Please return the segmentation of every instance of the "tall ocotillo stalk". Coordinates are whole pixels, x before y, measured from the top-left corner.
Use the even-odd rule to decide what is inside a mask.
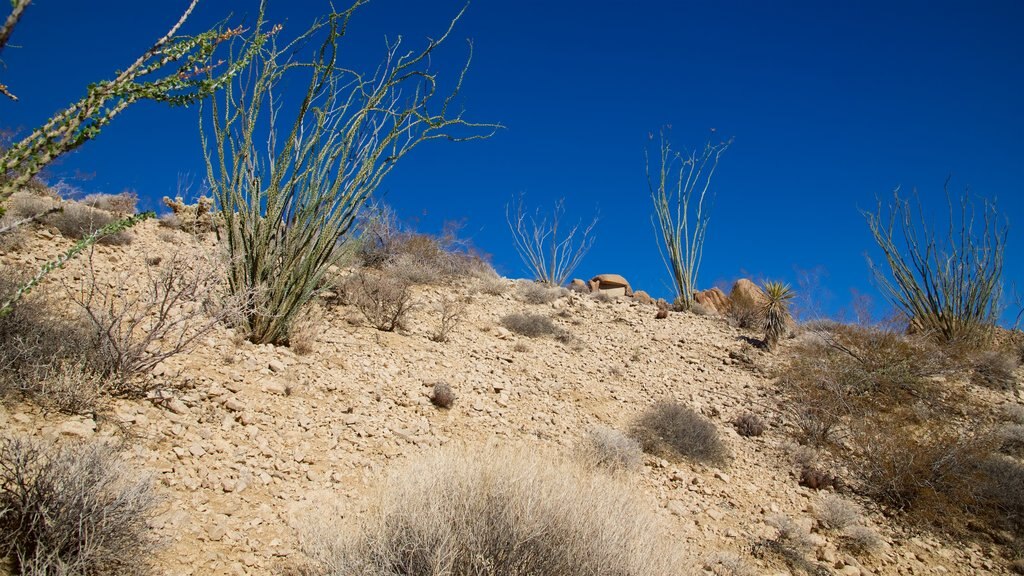
[[[466,140],[490,136],[498,126],[471,123],[451,111],[470,60],[463,68],[451,93],[439,97],[436,76],[427,68],[433,53],[449,36],[461,13],[452,21],[447,31],[420,51],[400,52],[401,40],[389,45],[383,63],[371,76],[337,65],[338,45],[355,10],[365,2],[359,1],[347,10],[315,22],[302,36],[282,46],[272,39],[247,65],[246,71],[214,98],[200,124],[209,180],[215,198],[224,217],[226,240],[230,255],[229,286],[234,293],[248,296],[244,319],[250,340],[259,343],[287,343],[290,322],[316,291],[329,266],[339,258],[338,240],[348,233],[361,206],[395,164],[419,143],[433,139]],[[287,133],[279,128],[283,102],[277,86],[286,78],[304,74],[309,77]],[[302,59],[315,39],[322,37],[319,47],[306,61]],[[464,135],[453,135],[453,129],[468,129]]]
[[[947,180],[946,191],[949,219],[944,237],[929,227],[919,201],[916,212],[908,199],[901,197],[897,188],[887,214],[880,200],[876,212],[864,212],[871,234],[884,255],[886,267],[877,266],[868,256],[868,263],[883,293],[907,318],[912,330],[925,333],[943,343],[983,341],[988,338],[997,320],[1002,292],[1002,274],[1005,243],[1008,232],[1006,221],[1001,218],[994,202],[982,199],[982,229],[975,229],[976,208],[968,191],[959,198],[959,211],[949,193]]]
[[[20,20],[25,10],[28,6],[31,0],[11,0],[12,5],[11,12],[0,27],[0,52],[2,52],[7,43],[14,28]],[[12,100],[17,101],[18,99],[9,89],[5,84],[0,83],[0,94],[4,95]]]
[[[652,174],[650,155],[645,149],[645,162],[649,191],[654,207],[653,224],[660,253],[670,275],[677,297],[677,304],[687,311],[693,303],[706,232],[710,217],[709,210],[711,182],[720,157],[731,144],[731,140],[715,144],[707,143],[701,151],[693,151],[686,155],[673,151],[663,129],[660,138],[657,172]]]
[[[5,151],[0,159],[0,205],[15,191],[27,183],[50,162],[60,155],[75,149],[99,134],[101,130],[130,105],[141,100],[160,102],[173,106],[185,106],[204,99],[225,85],[242,69],[265,42],[267,34],[258,32],[250,37],[240,54],[223,69],[213,59],[217,45],[245,33],[243,29],[219,26],[194,36],[176,35],[200,1],[193,0],[170,30],[115,78],[91,84],[83,98],[53,116],[45,123]],[[27,4],[26,0],[15,0],[12,13],[5,24],[0,37],[4,42]]]

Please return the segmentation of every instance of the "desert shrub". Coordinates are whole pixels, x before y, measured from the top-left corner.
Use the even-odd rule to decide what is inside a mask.
[[[183,197],[179,196],[173,199],[165,196],[162,201],[172,212],[161,216],[160,221],[161,225],[169,228],[178,229],[191,234],[200,234],[215,231],[218,225],[218,217],[214,210],[214,199],[207,197],[198,197],[195,204],[186,204]]]
[[[198,339],[209,332],[219,323],[237,313],[238,305],[232,301],[214,301],[219,281],[220,269],[208,262],[185,262],[183,258],[175,256],[156,270],[146,268],[140,291],[133,291],[127,278],[111,283],[97,278],[91,263],[78,286],[67,286],[69,297],[81,311],[95,346],[93,362],[104,375],[111,379],[113,392],[132,395],[146,393],[148,384],[140,383],[135,376],[146,373],[159,363],[177,354],[190,350]]]
[[[715,425],[691,409],[676,402],[662,402],[645,411],[632,427],[632,436],[638,440],[645,451],[659,456],[678,458],[687,458],[700,462],[723,463],[727,456],[727,450],[719,438]]]
[[[986,458],[981,464],[982,477],[980,495],[992,513],[992,519],[996,522],[1018,531],[1024,528],[1024,464],[1020,460],[1004,455],[995,454]]]
[[[999,450],[1007,454],[1019,456],[1024,455],[1024,425],[1018,424],[1011,424],[1003,426],[998,432]]]
[[[57,228],[63,236],[74,239],[81,239],[118,220],[113,214],[74,202],[65,202],[61,211],[47,216],[42,221]],[[133,237],[127,232],[120,232],[105,236],[99,240],[99,244],[114,245],[123,245],[131,243]]]
[[[959,199],[958,211],[947,191],[949,221],[946,231],[929,224],[919,203],[914,211],[914,205],[896,190],[886,211],[879,200],[876,212],[863,212],[874,240],[883,253],[886,265],[882,267],[868,261],[881,288],[889,300],[910,322],[910,328],[942,343],[974,343],[987,340],[998,317],[1005,244],[1008,226],[992,201],[982,200],[980,210],[976,210],[970,194],[965,192]],[[981,226],[974,228],[976,214],[981,215]]]
[[[26,575],[81,574],[137,575],[149,572],[149,561],[154,542],[147,531],[147,520],[155,499],[148,477],[130,469],[109,447],[102,444],[57,445],[19,438],[2,438],[0,442],[0,554],[7,559],[13,572]]]
[[[884,546],[884,541],[877,531],[867,526],[854,524],[847,527],[842,531],[840,543],[842,547],[855,553],[870,554],[880,549]]]
[[[324,320],[322,307],[315,303],[310,303],[297,317],[295,321],[289,326],[287,344],[292,351],[302,357],[314,352],[317,336],[323,329],[322,324]]]
[[[757,330],[763,328],[763,322],[760,308],[754,303],[744,301],[742,302],[733,302],[729,308],[726,317],[730,325],[743,329]]]
[[[94,355],[95,339],[85,326],[54,313],[54,307],[47,304],[47,290],[38,290],[14,307],[9,314],[0,316],[0,390],[0,397],[15,393],[26,395],[39,404],[63,411],[75,413],[93,408],[101,374]],[[0,300],[6,300],[7,296],[23,283],[23,274],[9,269],[0,270]]]
[[[717,552],[704,559],[702,563],[706,572],[714,576],[756,576],[760,573],[754,568],[750,564],[746,559],[734,553],[721,552]]]
[[[442,382],[438,382],[433,385],[430,400],[433,405],[439,408],[450,409],[453,405],[457,397],[449,384]]]
[[[564,285],[592,246],[595,239],[592,232],[598,221],[596,216],[588,226],[581,228],[582,220],[569,227],[561,226],[565,213],[564,198],[556,202],[550,217],[542,214],[538,208],[531,215],[525,205],[525,198],[521,194],[517,201],[506,205],[506,219],[513,238],[513,245],[525,266],[537,282],[556,287]]]
[[[613,296],[606,291],[599,290],[592,293],[592,298],[596,301],[602,303],[610,303],[615,301],[616,297]]]
[[[794,572],[814,575],[830,573],[827,569],[807,557],[814,550],[814,542],[808,529],[803,525],[784,515],[779,514],[770,516],[765,520],[766,524],[776,529],[777,534],[774,538],[763,541],[755,545],[755,555],[768,550],[782,559]]]
[[[480,574],[555,574],[567,576],[604,574],[657,576],[680,573],[679,559],[658,531],[658,519],[622,480],[533,450],[447,450],[417,460],[388,479],[362,521],[339,529],[336,514],[325,514],[323,520],[310,522],[303,531],[301,542],[307,554],[320,563],[324,573],[335,575],[393,576],[466,576]]]
[[[1016,403],[1012,403],[1004,406],[1003,411],[1004,417],[1011,422],[1024,425],[1024,405]]]
[[[582,443],[580,451],[582,460],[591,465],[603,467],[615,470],[634,470],[639,468],[642,463],[643,454],[640,444],[636,440],[617,430],[604,427],[597,427],[589,431]]]
[[[764,343],[769,350],[774,349],[787,330],[791,318],[787,303],[794,298],[795,294],[788,285],[777,282],[766,282],[763,288],[765,297],[765,301],[759,313],[764,330]]]
[[[1016,356],[1007,352],[999,350],[991,350],[980,353],[973,362],[971,374],[971,382],[976,385],[995,389],[1012,390],[1016,388],[1018,384],[1015,372],[1018,367],[1018,360]]]
[[[83,198],[80,203],[86,206],[111,213],[118,216],[125,216],[135,214],[138,201],[138,196],[133,192],[125,191],[118,194],[90,194]]]
[[[565,290],[559,287],[536,282],[519,282],[516,286],[516,298],[523,303],[534,305],[548,304],[556,300],[565,295]]]
[[[753,413],[745,413],[735,419],[734,424],[738,433],[742,436],[747,437],[761,436],[765,430],[765,425],[762,419]]]
[[[712,309],[696,301],[691,304],[689,311],[695,315],[700,316],[715,316],[717,313]]]
[[[529,337],[539,337],[553,335],[557,335],[562,332],[549,317],[540,314],[528,313],[513,313],[503,316],[500,320],[500,324],[507,329],[514,333]]]
[[[381,273],[363,270],[351,275],[345,280],[344,292],[346,300],[357,308],[371,325],[379,330],[389,332],[402,328],[413,305],[411,287],[406,279]]]
[[[465,313],[466,302],[454,298],[449,296],[443,296],[438,306],[439,317],[437,328],[430,338],[436,342],[448,342],[452,332],[461,322]]]
[[[490,276],[488,275],[480,279],[478,286],[479,291],[485,294],[495,296],[499,296],[503,294],[508,290],[509,284],[507,280],[498,276]]]
[[[862,515],[855,505],[840,496],[832,495],[826,495],[818,499],[813,508],[813,512],[820,525],[827,529],[842,530],[850,526],[862,522]]]

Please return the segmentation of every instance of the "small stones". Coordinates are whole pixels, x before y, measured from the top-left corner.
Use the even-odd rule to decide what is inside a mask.
[[[227,399],[224,403],[224,407],[229,410],[233,412],[241,412],[246,409],[246,405],[241,401],[234,397],[232,397]]]

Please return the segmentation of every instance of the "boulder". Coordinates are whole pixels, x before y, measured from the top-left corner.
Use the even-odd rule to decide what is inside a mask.
[[[729,298],[731,306],[741,308],[760,308],[766,301],[766,296],[761,288],[748,279],[743,278],[736,281],[732,288]]]
[[[592,278],[589,283],[592,292],[599,291],[608,291],[613,290],[620,294],[611,294],[618,295],[632,296],[633,292],[629,283],[623,276],[616,274],[601,274]]]
[[[638,290],[633,293],[633,299],[644,305],[650,305],[655,303],[654,299],[648,294],[642,290]]]
[[[707,290],[696,292],[694,296],[695,301],[711,311],[718,313],[724,313],[728,311],[730,303],[729,299],[721,289],[717,288],[712,288]]]
[[[589,285],[581,279],[573,279],[569,285],[568,288],[570,291],[580,293],[589,293],[590,289]]]

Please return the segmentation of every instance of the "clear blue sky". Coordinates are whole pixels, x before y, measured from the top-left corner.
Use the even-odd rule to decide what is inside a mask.
[[[677,148],[700,146],[711,133],[736,139],[723,158],[714,187],[717,193],[701,276],[704,287],[746,275],[796,281],[798,269],[824,268],[827,311],[847,306],[851,287],[880,298],[870,282],[863,254],[873,246],[859,210],[898,186],[918,189],[926,203],[943,202],[942,185],[951,174],[954,193],[969,185],[978,194],[997,198],[1011,225],[1005,279],[1024,283],[1024,1],[809,2],[741,2],[476,0],[458,26],[453,39],[435,58],[436,67],[450,77],[467,53],[463,38],[473,38],[476,55],[461,100],[470,118],[508,126],[490,141],[461,144],[429,143],[414,151],[385,181],[382,192],[403,218],[418,220],[420,230],[437,231],[444,220],[466,219],[465,231],[505,275],[523,276],[504,221],[504,205],[514,194],[525,193],[529,203],[549,203],[564,196],[573,215],[586,218],[599,208],[598,241],[576,275],[616,272],[657,296],[668,296],[667,278],[654,244],[642,154],[649,133],[668,123]],[[3,78],[22,102],[0,101],[0,126],[30,128],[82,93],[85,85],[126,65],[175,20],[187,2],[35,0],[5,52]],[[53,179],[95,174],[76,183],[87,192],[135,189],[150,207],[175,190],[178,172],[203,173],[195,110],[142,105],[120,116],[105,132],[47,173]],[[440,33],[462,2],[375,0],[356,14],[341,60],[366,68],[383,54],[385,36],[403,35],[413,45]],[[285,23],[284,34],[297,33],[329,4],[318,0],[271,0],[270,20]],[[236,23],[253,11],[257,1],[205,0],[188,28],[193,31],[234,11]]]

